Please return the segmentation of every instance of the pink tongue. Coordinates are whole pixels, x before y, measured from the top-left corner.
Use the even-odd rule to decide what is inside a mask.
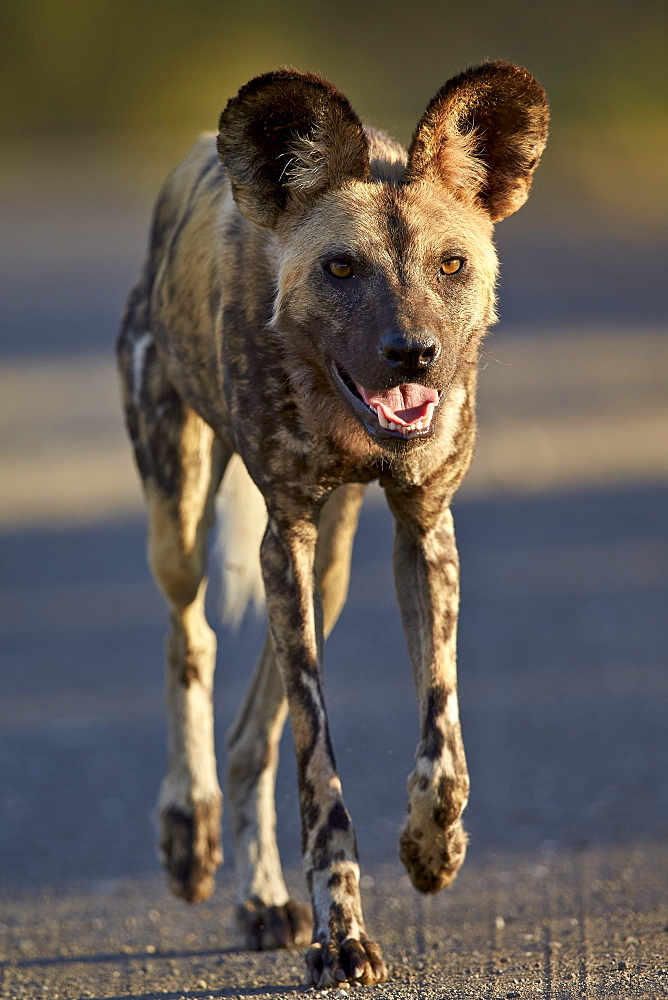
[[[362,388],[359,384],[355,384],[366,405],[381,409],[386,419],[405,426],[409,425],[425,417],[430,403],[436,404],[438,400],[438,391],[418,384],[407,383],[388,390],[373,391]]]

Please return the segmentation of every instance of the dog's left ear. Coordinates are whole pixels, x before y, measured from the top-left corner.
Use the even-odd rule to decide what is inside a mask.
[[[518,210],[528,197],[533,174],[546,143],[549,114],[546,96],[540,86],[527,70],[505,62],[492,62],[468,70],[446,83],[429,104],[415,131],[409,152],[407,181],[427,178],[448,188],[460,197],[481,204],[495,222]]]
[[[352,178],[369,180],[369,154],[362,124],[345,97],[328,82],[319,77],[290,70],[280,70],[252,79],[229,102],[219,118],[218,153],[230,179],[235,199],[244,216],[263,226],[273,228],[282,212],[292,204],[305,203],[309,199]]]

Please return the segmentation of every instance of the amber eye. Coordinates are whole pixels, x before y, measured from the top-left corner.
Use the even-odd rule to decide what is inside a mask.
[[[334,261],[328,264],[328,270],[335,277],[343,279],[351,277],[353,273],[352,267],[347,263],[339,261]]]
[[[451,275],[457,272],[462,266],[463,262],[462,258],[454,257],[443,262],[440,267],[440,273],[443,275]]]

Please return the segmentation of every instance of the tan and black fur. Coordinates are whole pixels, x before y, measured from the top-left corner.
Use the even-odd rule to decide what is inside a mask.
[[[239,924],[251,949],[307,945],[308,980],[322,988],[347,981],[375,982],[387,976],[380,949],[366,934],[359,893],[359,871],[353,826],[342,797],[323,699],[321,648],[345,601],[352,541],[365,484],[377,479],[384,488],[396,525],[394,560],[397,593],[416,684],[421,734],[409,787],[409,811],[400,839],[400,856],[418,890],[432,894],[450,883],[464,859],[466,840],[460,817],[468,799],[469,783],[458,715],[455,653],[459,566],[449,504],[469,465],[474,444],[476,364],[480,339],[493,321],[497,262],[492,240],[493,224],[523,205],[547,135],[545,94],[527,71],[505,63],[488,63],[455,77],[431,100],[407,150],[361,124],[345,97],[319,77],[282,69],[250,81],[221,113],[219,138],[204,137],[165,184],[156,207],[148,256],[126,310],[118,345],[127,421],[149,508],[149,563],[172,611],[168,650],[169,764],[159,800],[163,857],[174,891],[191,902],[208,896],[220,861],[221,794],[216,772],[211,701],[216,641],[204,615],[207,534],[214,518],[214,499],[232,455],[238,455],[265,501],[267,517],[260,553],[270,631],[247,698],[229,737],[229,789],[238,881]],[[297,753],[305,870],[312,914],[287,896],[276,845],[273,795],[278,743],[288,709]],[[419,401],[413,408],[381,405],[395,399]]]

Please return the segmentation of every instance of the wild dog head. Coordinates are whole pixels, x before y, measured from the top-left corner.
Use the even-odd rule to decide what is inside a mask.
[[[363,126],[346,98],[325,80],[286,69],[253,79],[230,101],[221,116],[218,149],[240,211],[250,220],[273,231],[277,274],[273,327],[280,335],[297,389],[319,409],[322,422],[373,441],[382,454],[407,450],[428,442],[438,430],[440,410],[465,366],[475,358],[480,337],[494,319],[496,257],[492,241],[493,223],[516,211],[527,198],[533,174],[546,142],[548,112],[544,92],[527,71],[507,63],[488,63],[451,79],[433,98],[417,126],[407,154],[391,140]]]

